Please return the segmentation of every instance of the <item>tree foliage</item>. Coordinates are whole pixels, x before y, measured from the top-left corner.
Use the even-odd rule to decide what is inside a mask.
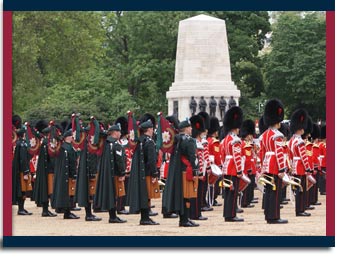
[[[265,57],[265,67],[264,72],[266,80],[266,93],[269,98],[275,97],[279,98],[284,102],[287,112],[288,117],[296,108],[301,107],[306,108],[314,120],[319,119],[325,119],[325,110],[326,84],[325,80],[326,66],[326,54],[325,17],[318,13],[310,13],[303,15],[300,13],[282,13],[275,24],[273,32],[272,49],[269,55]]]
[[[105,123],[111,123],[119,116],[131,109],[137,115],[147,112],[155,114],[159,111],[167,112],[166,93],[174,80],[177,37],[179,21],[202,13],[226,20],[232,78],[241,91],[240,104],[249,119],[259,116],[259,103],[263,103],[267,98],[275,95],[280,98],[292,109],[295,103],[309,106],[315,103],[311,97],[306,99],[289,97],[295,93],[295,97],[302,92],[316,97],[322,103],[323,97],[325,60],[321,58],[325,52],[324,20],[320,16],[308,15],[303,19],[284,14],[279,15],[274,34],[273,48],[268,56],[260,58],[259,50],[263,49],[265,34],[271,30],[268,12],[224,12],[220,11],[210,12],[116,12],[13,12],[13,112],[19,114],[26,120],[51,119],[61,120],[70,117],[71,112],[80,112],[85,122],[92,114]],[[290,89],[290,93],[279,94],[278,89]],[[266,90],[264,84],[264,72],[266,76]],[[301,87],[288,87],[294,83]],[[316,85],[323,86],[316,90]]]

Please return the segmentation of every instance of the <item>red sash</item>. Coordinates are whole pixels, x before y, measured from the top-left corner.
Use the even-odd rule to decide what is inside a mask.
[[[181,156],[181,160],[186,166],[186,180],[188,181],[192,181],[193,179],[193,170],[191,165],[188,159],[186,159],[186,157],[182,155]]]

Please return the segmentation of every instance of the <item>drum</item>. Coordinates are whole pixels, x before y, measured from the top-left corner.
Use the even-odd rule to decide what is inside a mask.
[[[211,185],[215,184],[215,183],[222,175],[222,170],[219,168],[220,167],[214,164],[211,164],[211,173],[209,175],[208,181],[209,185]]]
[[[316,179],[311,175],[307,175],[306,178],[307,191],[310,190],[311,187],[315,184],[316,184]]]
[[[238,191],[241,192],[245,190],[246,188],[251,182],[250,178],[245,174],[243,174],[239,181],[239,186]]]

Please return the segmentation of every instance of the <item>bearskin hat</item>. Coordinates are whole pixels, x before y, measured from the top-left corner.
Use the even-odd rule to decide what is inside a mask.
[[[178,130],[179,128],[179,120],[174,116],[166,116],[166,118],[175,129]]]
[[[303,139],[305,139],[310,135],[313,130],[313,123],[312,119],[308,114],[307,125],[305,129],[304,127],[304,134],[302,136]]]
[[[197,114],[202,117],[204,120],[205,129],[208,130],[209,130],[210,126],[210,117],[208,113],[204,111],[202,111]]]
[[[217,117],[211,117],[210,120],[210,126],[208,130],[208,134],[211,135],[215,132],[219,132],[220,128],[220,126],[219,121]]]
[[[120,116],[122,117],[118,117],[115,122],[116,126],[119,123],[121,127],[121,134],[123,135],[127,135],[128,133],[128,121],[126,117],[124,116]]]
[[[145,114],[141,116],[139,120],[139,124],[141,124],[147,121],[147,120],[151,120],[152,123],[154,128],[156,127],[156,119],[153,115],[149,113],[145,113]]]
[[[320,135],[320,139],[326,139],[326,125],[325,125],[321,127]]]
[[[264,116],[262,116],[259,120],[259,125],[258,123],[259,130],[259,134],[262,134],[266,131],[268,127],[265,125],[264,120]]]
[[[254,135],[255,133],[255,124],[253,120],[249,119],[244,121],[243,122],[240,129],[240,134],[241,138],[245,138],[248,135]]]
[[[321,134],[321,132],[320,128],[318,124],[314,123],[313,125],[313,129],[311,133],[311,136],[313,140],[315,139],[319,139]]]
[[[298,130],[302,129],[306,129],[308,124],[308,114],[306,110],[304,109],[298,109],[294,111],[291,117],[290,124],[290,130],[293,134]]]
[[[242,109],[238,106],[233,106],[235,107],[230,108],[225,114],[223,121],[223,125],[224,127],[225,133],[227,133],[233,129],[240,128],[242,124],[243,120],[243,113]]]
[[[264,121],[266,126],[268,127],[281,122],[284,118],[284,109],[283,105],[280,100],[276,99],[272,99],[272,100],[267,101],[264,111]]]
[[[282,122],[280,128],[278,129],[284,136],[285,137],[288,139],[290,138],[290,131],[289,124],[287,123]]]
[[[13,115],[12,118],[12,125],[15,126],[16,129],[18,129],[22,127],[22,120],[20,116],[18,115]]]
[[[205,131],[205,127],[203,118],[202,117],[198,115],[195,115],[190,118],[190,119],[192,130],[192,137],[195,138],[201,133]]]
[[[48,122],[45,120],[40,120],[36,122],[35,127],[35,128],[38,132],[42,133],[44,129],[48,127]]]

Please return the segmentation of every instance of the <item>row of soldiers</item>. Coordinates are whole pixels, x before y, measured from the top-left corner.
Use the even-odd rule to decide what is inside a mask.
[[[58,129],[57,125],[40,121],[36,124],[35,129],[41,142],[38,157],[35,184],[33,190],[33,199],[37,205],[43,207],[42,216],[57,216],[48,209],[49,199],[53,208],[64,212],[64,219],[79,219],[71,211],[76,201],[80,207],[85,207],[87,221],[97,221],[102,219],[92,214],[91,203],[96,210],[109,212],[109,223],[123,223],[127,221],[120,218],[116,214],[141,213],[140,225],[159,225],[149,217],[158,214],[151,211],[151,199],[160,197],[159,178],[165,179],[165,184],[162,196],[162,211],[164,218],[179,218],[179,226],[188,227],[200,226],[192,220],[205,220],[200,211],[211,211],[213,206],[218,206],[217,197],[221,188],[224,201],[224,220],[230,222],[244,221],[235,215],[239,210],[237,201],[239,195],[242,207],[252,207],[251,203],[256,202],[253,193],[256,182],[264,183],[263,205],[266,222],[271,223],[287,223],[280,215],[280,205],[286,184],[292,184],[295,190],[296,216],[309,216],[305,209],[312,209],[312,205],[318,205],[317,183],[307,191],[306,176],[311,176],[321,182],[320,192],[325,195],[326,156],[325,141],[325,126],[322,131],[322,136],[318,135],[318,126],[312,123],[306,111],[302,109],[295,111],[292,116],[289,127],[282,123],[284,116],[284,108],[280,100],[269,100],[266,105],[264,114],[260,121],[261,133],[259,138],[254,140],[255,128],[253,121],[249,120],[243,121],[243,112],[240,107],[234,106],[225,113],[222,128],[217,118],[210,117],[205,111],[180,122],[172,116],[166,117],[174,133],[173,138],[164,142],[170,141],[173,147],[170,153],[155,150],[155,130],[163,130],[157,127],[154,116],[145,113],[139,120],[140,135],[133,145],[129,144],[134,137],[128,129],[128,119],[122,116],[106,129],[93,117],[88,128],[79,123],[79,116],[73,115],[73,130],[68,124]],[[19,206],[18,215],[32,214],[24,209],[24,204],[29,178],[28,162],[29,158],[27,142],[25,135],[27,130],[21,124],[20,118],[16,116],[12,118],[17,138],[13,159],[13,203]],[[52,135],[57,131],[63,132],[59,140]],[[289,137],[289,128],[292,134],[287,145],[284,138]],[[306,141],[311,133],[314,143]],[[83,132],[79,136],[75,128]],[[129,212],[125,210],[124,206],[129,206]],[[298,184],[293,183],[294,179],[299,180]],[[294,177],[286,179],[287,174]],[[318,143],[320,138],[324,139]]]

